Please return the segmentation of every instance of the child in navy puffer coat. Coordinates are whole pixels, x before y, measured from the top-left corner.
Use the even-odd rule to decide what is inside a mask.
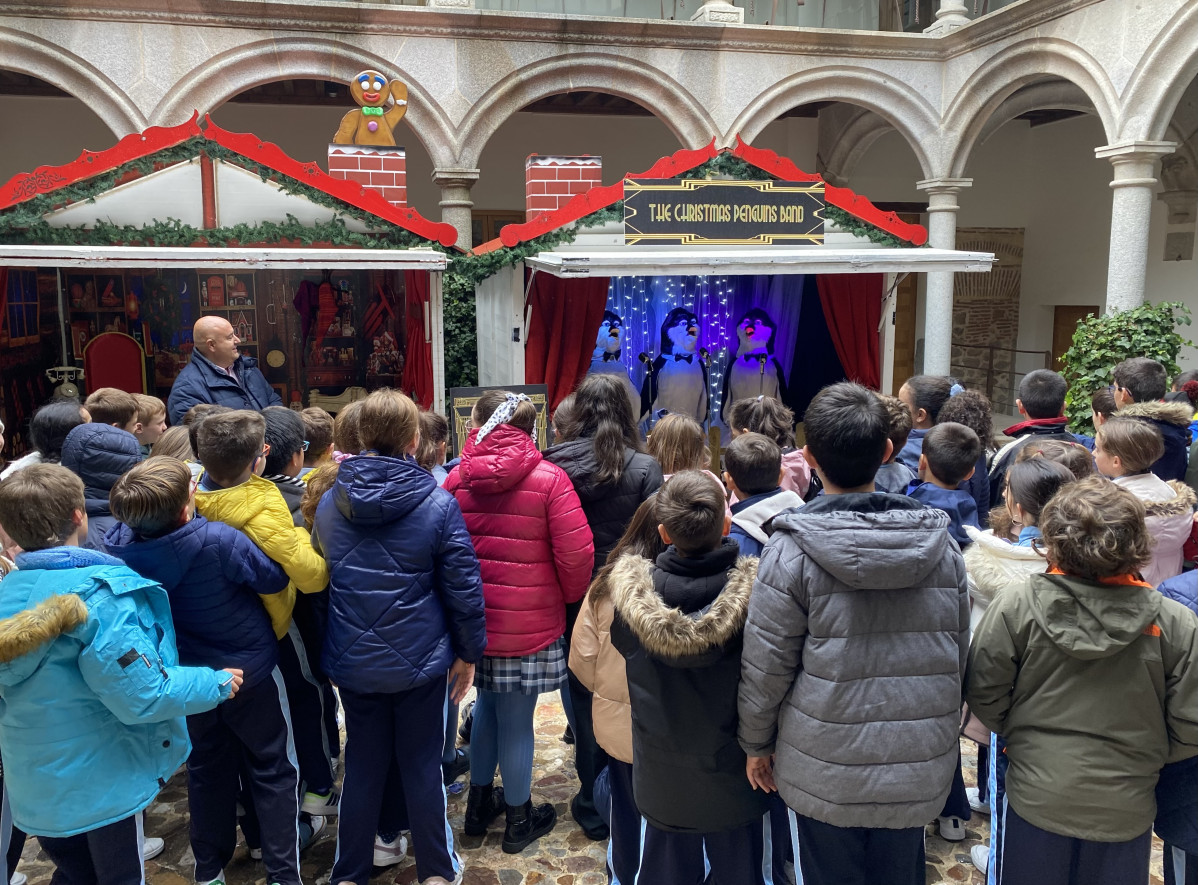
[[[419,409],[397,390],[377,390],[361,403],[358,434],[366,454],[342,460],[335,484],[317,507],[312,543],[326,556],[330,571],[329,619],[322,658],[327,675],[339,686],[348,732],[336,859],[330,880],[367,885],[374,855],[373,843],[384,796],[383,774],[394,757],[402,780],[419,882],[444,883],[455,881],[461,869],[447,822],[441,763],[447,695],[458,703],[472,684],[474,667],[487,647],[480,567],[458,503],[412,457],[418,441]]]

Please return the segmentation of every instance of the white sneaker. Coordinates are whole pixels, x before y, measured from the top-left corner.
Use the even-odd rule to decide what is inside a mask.
[[[971,859],[975,868],[983,874],[987,874],[989,858],[989,846],[983,843],[973,846],[970,851]]]
[[[154,858],[163,853],[165,846],[164,839],[157,837],[145,837],[142,846],[142,852],[143,862]]]
[[[24,873],[14,872],[10,878],[9,885],[27,885],[28,878]]]
[[[958,842],[962,841],[966,838],[965,823],[961,818],[954,816],[943,816],[939,818],[939,832],[942,838],[951,842]]]
[[[310,815],[324,817],[338,814],[340,795],[335,789],[324,795],[305,791],[300,810]]]
[[[401,834],[390,842],[385,842],[377,836],[374,843],[373,866],[378,867],[392,866],[400,863],[406,855],[408,844],[407,839]]]
[[[980,799],[980,790],[976,787],[967,787],[966,791],[968,803],[974,812],[989,814],[991,809],[988,801],[984,801]]]

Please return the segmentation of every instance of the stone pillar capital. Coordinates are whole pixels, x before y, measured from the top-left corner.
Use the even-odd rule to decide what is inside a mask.
[[[717,24],[743,24],[745,15],[744,9],[736,6],[728,0],[706,0],[691,18],[691,21],[705,22]]]
[[[1114,168],[1114,176],[1110,186],[1115,189],[1127,187],[1152,187],[1156,184],[1155,171],[1155,162],[1174,152],[1177,146],[1176,142],[1162,141],[1128,141],[1095,148],[1096,157],[1109,160]]]
[[[917,189],[926,192],[930,195],[949,194],[957,194],[963,189],[971,187],[973,183],[973,178],[936,178],[918,181],[916,185]]]
[[[476,168],[464,168],[444,167],[434,169],[431,175],[432,181],[438,186],[443,188],[450,187],[465,188],[469,190],[477,181],[481,171]]]

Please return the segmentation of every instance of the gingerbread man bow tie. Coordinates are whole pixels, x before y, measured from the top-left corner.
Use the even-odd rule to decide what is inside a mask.
[[[383,108],[379,107],[362,107],[362,113],[367,116],[383,116],[384,112]]]

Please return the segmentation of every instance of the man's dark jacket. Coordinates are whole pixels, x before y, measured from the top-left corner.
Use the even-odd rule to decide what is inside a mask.
[[[280,396],[270,385],[260,371],[256,359],[242,355],[238,357],[232,367],[237,377],[236,381],[221,369],[194,350],[190,361],[178,375],[172,387],[168,401],[168,417],[171,425],[177,425],[192,406],[202,403],[222,405],[233,409],[259,411],[269,406],[283,404]]]

